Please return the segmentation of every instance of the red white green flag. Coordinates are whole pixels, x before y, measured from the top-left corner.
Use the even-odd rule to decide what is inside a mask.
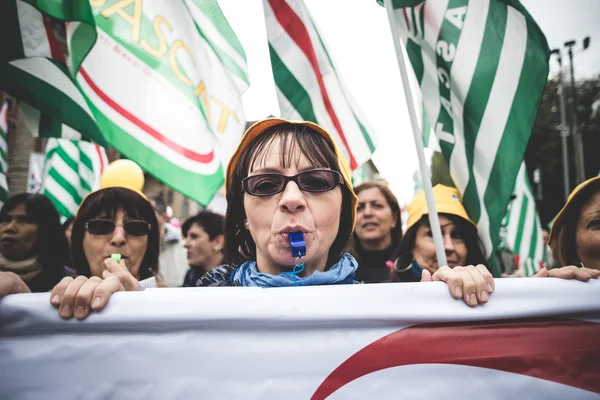
[[[263,0],[271,61],[281,114],[285,118],[295,120],[308,120],[319,124],[327,129],[332,134],[349,161],[352,171],[368,160],[378,144],[374,133],[354,100],[336,69],[334,61],[307,8],[302,0]]]
[[[202,204],[207,204],[223,182],[223,164],[227,162],[245,128],[245,120],[240,95],[249,85],[244,51],[224,17],[216,1],[180,0],[166,2],[158,0],[90,0],[89,5],[77,0],[14,0],[1,7],[13,13],[0,18],[0,23],[10,24],[9,41],[14,51],[0,59],[0,73],[9,72],[0,83],[9,92],[41,112],[97,142],[104,140],[163,182]],[[49,59],[47,52],[32,53],[36,40],[26,38],[43,37],[47,15],[65,23],[66,68],[62,68],[51,45]],[[32,25],[22,21],[39,21],[36,35],[29,35]],[[69,105],[78,118],[64,111]],[[98,138],[92,134],[93,126],[101,133]]]

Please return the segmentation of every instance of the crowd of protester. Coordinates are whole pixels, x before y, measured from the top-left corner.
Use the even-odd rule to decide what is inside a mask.
[[[124,159],[111,164],[101,179],[100,189],[89,194],[82,203],[75,217],[61,224],[59,215],[49,199],[40,194],[19,194],[9,198],[0,211],[0,298],[12,293],[51,292],[50,301],[61,317],[83,319],[92,311],[101,311],[115,292],[143,290],[152,287],[256,286],[261,288],[366,283],[444,281],[453,297],[473,307],[489,301],[496,287],[475,225],[462,205],[458,190],[442,185],[434,186],[433,191],[440,222],[447,265],[438,264],[424,193],[418,192],[408,206],[404,234],[399,202],[384,182],[370,181],[353,187],[348,164],[329,133],[316,124],[271,118],[256,122],[244,135],[226,170],[226,216],[204,210],[185,221],[180,229],[170,222],[165,201],[159,196],[147,197],[143,192],[143,173],[135,163]],[[547,237],[554,262],[534,276],[584,280],[600,277],[600,178],[593,178],[576,187],[557,217]],[[305,254],[292,254],[290,235],[300,232],[305,243]]]

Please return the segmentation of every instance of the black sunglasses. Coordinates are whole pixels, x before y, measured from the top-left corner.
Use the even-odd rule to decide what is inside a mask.
[[[254,196],[269,196],[274,195],[283,191],[289,181],[294,181],[302,191],[313,192],[323,192],[331,190],[342,182],[342,177],[340,173],[336,171],[325,169],[314,169],[305,171],[293,176],[288,176],[276,173],[270,173],[254,175],[246,177],[242,181],[243,190],[247,193]]]
[[[85,224],[85,228],[91,235],[107,235],[113,233],[117,226],[114,221],[105,219],[94,219],[89,221]],[[126,221],[122,226],[127,235],[139,237],[148,235],[151,229],[150,223],[140,220]]]

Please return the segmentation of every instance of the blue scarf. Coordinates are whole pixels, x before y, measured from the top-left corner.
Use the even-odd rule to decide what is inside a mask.
[[[353,284],[354,280],[355,272],[358,266],[357,261],[349,254],[345,253],[338,262],[325,272],[317,271],[306,277],[296,277],[290,273],[285,273],[278,275],[274,275],[258,272],[255,261],[248,261],[243,264],[233,272],[231,279],[236,286],[244,286],[268,288],[273,287],[306,286],[346,284]]]

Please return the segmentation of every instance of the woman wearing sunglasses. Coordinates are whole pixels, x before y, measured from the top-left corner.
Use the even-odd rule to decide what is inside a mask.
[[[357,198],[352,188],[348,164],[331,137],[322,127],[310,122],[295,122],[274,118],[258,122],[248,129],[229,163],[226,174],[226,185],[228,205],[225,224],[225,242],[231,266],[214,268],[197,281],[196,286],[253,286],[265,288],[274,287],[355,284],[356,261],[348,252],[356,215]],[[434,275],[423,273],[423,280],[438,280],[446,282],[453,297],[466,299],[475,293],[479,302],[487,302],[487,292],[492,292],[494,283],[491,274],[471,266],[464,269],[471,273],[467,281],[464,274],[441,267]],[[75,296],[75,302],[86,310],[84,314],[75,314],[76,318],[84,318],[90,310],[99,311],[106,305],[112,293],[124,289],[117,279],[93,282]],[[55,290],[52,297],[65,296],[63,292]],[[293,253],[303,248],[301,257]]]
[[[81,318],[87,315],[80,303],[81,299],[86,296],[90,297],[94,290],[99,284],[115,286],[119,290],[136,291],[151,287],[166,286],[155,277],[158,269],[159,249],[159,224],[154,209],[141,190],[143,186],[143,173],[137,165],[127,160],[119,160],[108,167],[101,179],[101,189],[88,195],[79,208],[72,230],[71,241],[71,249],[73,264],[80,275],[76,278],[65,278],[52,290],[51,303],[58,308],[60,317],[67,318],[73,317]]]

